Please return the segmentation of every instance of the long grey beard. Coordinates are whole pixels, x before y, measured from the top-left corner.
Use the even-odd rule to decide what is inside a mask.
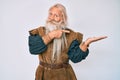
[[[53,42],[53,46],[52,59],[53,63],[55,60],[59,60],[60,56],[60,55],[62,51],[65,47],[66,45],[67,47],[67,42],[65,33],[63,33],[61,38],[57,39],[54,39]],[[61,29],[65,29],[65,27],[63,27],[52,25],[48,23],[46,26],[46,34],[50,32],[51,31],[58,29],[63,30]]]

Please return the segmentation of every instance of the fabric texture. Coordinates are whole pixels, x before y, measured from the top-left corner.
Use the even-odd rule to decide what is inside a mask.
[[[44,27],[40,27],[35,29],[34,29],[30,31],[28,32],[30,32],[29,41],[29,47],[31,54],[35,54],[38,55],[39,59],[39,61],[50,64],[58,64],[65,63],[69,62],[69,60],[73,61],[74,63],[79,62],[86,58],[89,52],[89,50],[88,50],[85,52],[82,51],[79,47],[79,45],[82,41],[83,35],[81,33],[75,32],[69,29],[67,29],[71,32],[68,34],[66,34],[67,44],[67,46],[65,46],[64,50],[62,50],[59,60],[55,60],[54,63],[53,63],[51,59],[53,42],[52,40],[48,45],[45,45],[43,39],[42,41],[42,36],[46,35],[45,34],[45,29]],[[40,65],[39,64],[36,70],[35,80],[77,80],[77,79],[73,70],[70,64],[69,64],[67,68],[53,69],[49,69]]]
[[[84,59],[88,56],[89,51],[88,48],[86,52],[82,51],[79,47],[80,43],[76,40],[74,40],[71,44],[70,49],[69,47],[68,55],[70,60],[75,63],[79,62]]]
[[[30,36],[29,37],[29,50],[31,54],[35,54],[35,55],[40,53],[46,50],[47,48],[47,47],[44,43],[42,39],[39,35],[32,35]]]

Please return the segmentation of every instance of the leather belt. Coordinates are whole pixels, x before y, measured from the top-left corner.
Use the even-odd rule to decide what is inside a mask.
[[[65,63],[57,64],[50,64],[42,62],[40,62],[40,65],[46,68],[54,69],[67,68],[69,63]]]

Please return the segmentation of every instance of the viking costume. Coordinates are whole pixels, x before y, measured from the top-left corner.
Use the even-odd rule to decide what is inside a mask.
[[[31,54],[38,55],[39,57],[39,62],[40,62],[38,66],[36,71],[35,80],[77,80],[74,72],[70,64],[69,65],[69,60],[70,60],[75,63],[79,62],[87,57],[87,56],[89,52],[88,48],[86,52],[83,52],[79,47],[80,43],[82,42],[83,36],[81,33],[75,32],[70,29],[67,29],[71,32],[69,34],[65,33],[66,34],[67,46],[62,50],[58,60],[55,59],[54,63],[51,59],[51,57],[53,48],[53,41],[52,41],[48,44],[46,45],[43,40],[42,37],[42,36],[46,35],[45,32],[45,27],[41,27],[34,29],[28,32],[30,33],[29,40],[29,49]]]

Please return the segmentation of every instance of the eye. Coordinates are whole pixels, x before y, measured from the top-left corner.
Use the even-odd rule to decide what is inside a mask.
[[[49,15],[52,15],[52,13],[49,13]]]

